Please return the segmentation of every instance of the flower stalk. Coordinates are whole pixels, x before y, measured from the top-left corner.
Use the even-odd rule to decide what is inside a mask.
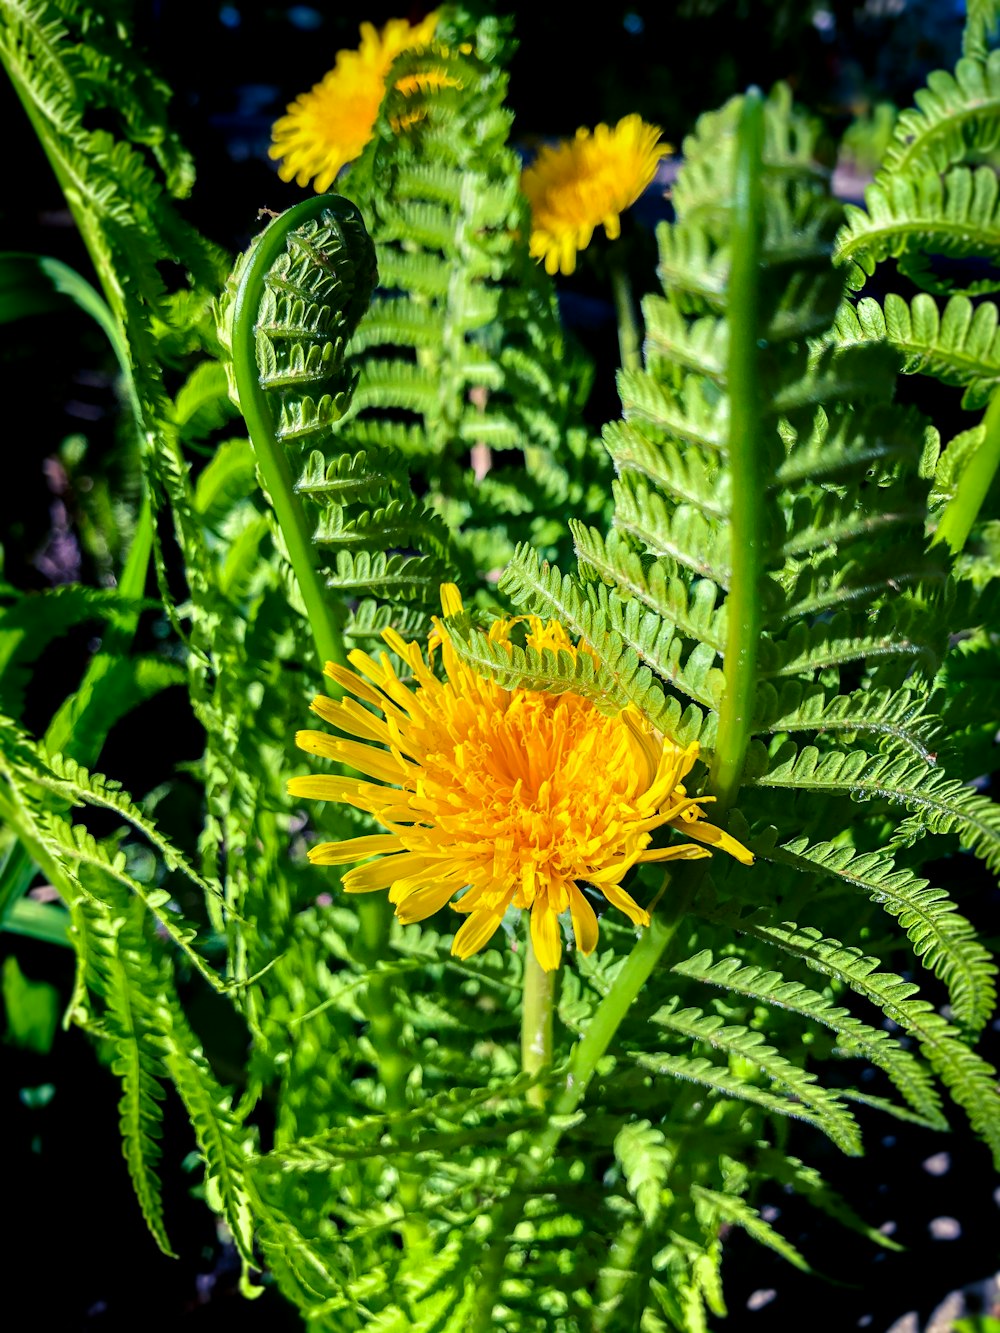
[[[555,991],[557,972],[544,970],[537,957],[529,930],[526,935],[521,1034],[522,1071],[530,1075],[539,1075],[552,1064]],[[536,1082],[528,1089],[527,1098],[528,1104],[540,1109],[545,1106],[548,1094],[544,1083]]]

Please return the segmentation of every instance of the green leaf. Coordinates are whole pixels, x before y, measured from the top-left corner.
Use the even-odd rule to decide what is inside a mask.
[[[47,982],[32,982],[22,972],[15,956],[10,954],[4,961],[2,975],[2,994],[6,1015],[5,1042],[46,1055],[51,1049],[59,1017],[60,1005],[58,990]]]
[[[130,359],[128,346],[106,303],[92,286],[74,270],[59,260],[49,257],[17,252],[0,252],[0,324],[34,315],[57,314],[76,308],[82,310],[95,320],[106,334],[124,374],[128,377]]]

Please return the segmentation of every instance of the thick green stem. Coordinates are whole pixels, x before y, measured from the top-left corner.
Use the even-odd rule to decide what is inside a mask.
[[[751,90],[745,97],[737,140],[728,307],[730,331],[728,373],[730,416],[728,453],[732,480],[732,506],[730,518],[732,572],[727,602],[727,636],[724,655],[725,690],[720,708],[716,746],[709,779],[709,790],[717,799],[716,810],[723,814],[734,802],[740,786],[750,734],[757,677],[757,647],[762,625],[760,590],[764,566],[766,478],[763,425],[760,414],[758,352],[760,265],[762,244],[761,169],[763,137],[763,102],[759,91]]]
[[[319,571],[308,519],[296,491],[287,456],[276,436],[274,418],[261,385],[256,356],[255,324],[269,271],[283,251],[292,229],[330,209],[330,197],[318,196],[293,207],[270,224],[260,238],[247,263],[238,288],[233,313],[233,365],[241,408],[263,481],[275,513],[303,601],[320,662],[347,664],[343,638],[333,603]]]
[[[529,929],[526,933],[526,952],[523,991],[521,1037],[521,1058],[523,1071],[531,1075],[539,1074],[551,1065],[552,1057],[554,1000],[557,971],[546,972],[538,962]],[[547,1099],[547,1089],[538,1082],[527,1091],[528,1104],[540,1108],[544,1107]]]
[[[406,1085],[410,1064],[400,1048],[398,1026],[395,1019],[391,983],[388,977],[374,970],[367,987],[367,1002],[370,1038],[378,1056],[380,1073],[386,1092],[386,1109],[391,1112],[404,1110],[407,1104]],[[359,901],[358,910],[360,929],[357,953],[361,962],[373,968],[384,955],[384,943],[388,934],[392,908],[385,897],[368,895]]]
[[[623,265],[613,257],[610,264],[610,274],[618,328],[620,363],[623,370],[638,370],[642,369],[641,346],[641,328],[636,309],[631,283]]]

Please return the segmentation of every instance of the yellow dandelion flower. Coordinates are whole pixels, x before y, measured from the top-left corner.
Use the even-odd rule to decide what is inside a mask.
[[[532,164],[522,174],[521,187],[530,204],[532,217],[530,252],[533,257],[544,260],[547,273],[574,273],[577,253],[588,247],[595,229],[602,224],[609,239],[616,239],[620,233],[620,215],[636,201],[653,179],[659,160],[670,151],[669,146],[658,142],[662,131],[634,114],[622,118],[613,129],[602,123],[595,130],[579,129],[575,139],[542,148]]]
[[[749,865],[753,857],[740,843],[710,823],[682,785],[698,754],[697,743],[681,748],[654,731],[634,707],[607,717],[582,696],[504,688],[460,662],[443,623],[437,619],[426,655],[388,628],[382,638],[412,672],[412,684],[401,680],[384,652],[377,661],[358,649],[349,654],[354,671],[329,663],[325,673],[346,693],[340,701],[319,695],[311,708],[349,739],[310,729],[296,734],[299,748],[355,769],[363,778],[329,774],[292,778],[287,790],[298,797],[346,803],[371,814],[386,832],[317,845],[308,854],[315,865],[342,865],[375,856],[343,875],[346,892],[388,891],[400,920],[407,924],[429,917],[447,903],[467,917],[454,938],[452,952],[463,959],[487,945],[511,904],[528,911],[535,954],[546,971],[558,967],[562,949],[559,916],[569,911],[578,949],[591,954],[598,940],[598,920],[582,885],[594,888],[638,925],[649,925],[650,915],[621,886],[625,874],[635,863],[706,857],[713,846]],[[492,641],[509,644],[514,624],[526,622],[528,645],[574,654],[592,649],[573,643],[562,625],[530,616],[494,622]],[[652,833],[665,825],[698,841],[652,847]],[[455,585],[444,585],[441,602],[447,615],[462,607]],[[446,678],[441,680],[430,669],[439,648]]]
[[[379,32],[369,23],[361,23],[361,43],[357,50],[340,50],[333,69],[308,92],[299,95],[273,127],[269,155],[280,162],[279,177],[303,187],[312,182],[317,193],[327,192],[342,167],[359,156],[370,140],[385,91],[385,81],[393,61],[404,51],[421,48],[432,40],[439,16],[436,10],[414,27],[405,19],[390,19]],[[412,80],[404,92],[424,91],[425,78]]]

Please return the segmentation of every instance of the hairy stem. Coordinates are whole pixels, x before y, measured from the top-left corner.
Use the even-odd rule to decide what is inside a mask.
[[[760,263],[762,242],[761,163],[763,136],[763,100],[755,88],[745,96],[737,139],[728,308],[731,344],[727,371],[730,405],[729,458],[733,479],[733,496],[730,520],[732,575],[727,602],[727,636],[724,654],[725,689],[719,712],[717,740],[708,786],[717,799],[716,810],[723,814],[732,805],[739,790],[750,733],[757,676],[757,651],[762,616],[760,585],[764,567],[764,512],[765,493],[764,440],[759,401],[758,346]]]
[[[526,951],[523,992],[521,1035],[521,1057],[523,1072],[533,1075],[539,1074],[551,1064],[552,1058],[554,996],[557,972],[545,972],[538,960],[528,928],[526,935]],[[540,1083],[536,1083],[528,1090],[527,1099],[530,1105],[543,1109],[547,1099],[547,1089]]]

